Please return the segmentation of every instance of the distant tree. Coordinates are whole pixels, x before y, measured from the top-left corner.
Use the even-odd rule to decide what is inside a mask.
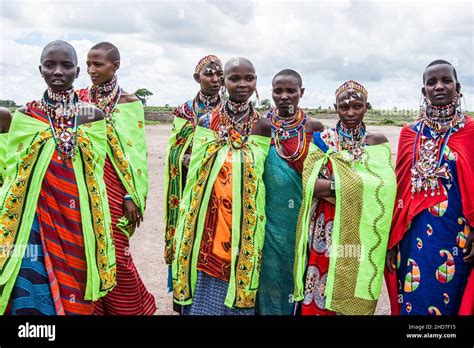
[[[14,101],[10,100],[0,100],[0,107],[13,108],[18,106]]]
[[[145,88],[141,88],[136,90],[134,94],[141,100],[144,106],[146,106],[147,99],[154,94]]]
[[[368,110],[372,110],[373,108],[371,104],[370,103],[369,101],[367,104],[367,108]]]
[[[269,109],[271,108],[271,104],[269,99],[264,99],[261,101],[261,105],[260,105],[262,109]]]

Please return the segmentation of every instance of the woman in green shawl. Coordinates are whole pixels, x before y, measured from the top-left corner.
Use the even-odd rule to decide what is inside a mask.
[[[218,108],[200,118],[194,137],[191,161],[180,210],[179,221],[174,240],[174,255],[172,269],[174,302],[182,307],[182,314],[199,315],[239,315],[254,314],[257,294],[265,225],[265,190],[263,182],[263,169],[270,142],[270,126],[268,120],[260,118],[249,101],[256,88],[256,77],[254,65],[246,58],[233,58],[224,67],[224,82],[230,98]]]
[[[148,191],[148,172],[147,149],[143,103],[134,95],[126,92],[119,85],[116,73],[120,66],[120,52],[116,46],[108,42],[102,42],[95,45],[89,50],[86,61],[88,74],[91,78],[92,84],[90,88],[79,91],[80,99],[94,104],[104,112],[107,128],[107,154],[104,167],[104,175],[112,222],[113,235],[116,251],[117,273],[117,285],[107,296],[96,302],[94,314],[101,315],[153,315],[156,310],[155,299],[145,286],[135,266],[130,250],[130,238],[143,219]]]
[[[195,68],[193,79],[200,85],[200,89],[196,96],[177,107],[174,112],[175,116],[166,152],[164,175],[165,175],[164,186],[165,190],[164,194],[165,248],[165,262],[169,265],[168,278],[168,289],[172,292],[171,269],[173,254],[172,249],[174,236],[177,226],[179,214],[179,204],[182,198],[191,152],[194,132],[200,118],[207,113],[221,106],[221,98],[219,94],[221,87],[221,80],[223,76],[222,64],[219,58],[214,55],[208,55],[199,60]]]
[[[315,133],[303,169],[303,201],[299,216],[297,232],[294,271],[294,300],[299,302],[301,315],[366,315],[374,313],[381,288],[386,250],[396,190],[396,181],[388,141],[384,135],[368,133],[362,120],[366,112],[368,95],[367,90],[358,82],[349,80],[337,89],[335,107],[340,119],[335,129],[328,129],[322,132]]]
[[[8,136],[7,174],[0,196],[0,250],[0,312],[21,315],[89,315],[93,313],[93,302],[108,293],[115,285],[115,252],[111,232],[110,216],[103,177],[103,168],[106,151],[106,131],[103,113],[97,107],[82,104],[72,86],[79,73],[76,52],[71,45],[63,41],[54,41],[46,46],[42,52],[40,71],[48,87],[39,101],[34,101],[16,111]]]

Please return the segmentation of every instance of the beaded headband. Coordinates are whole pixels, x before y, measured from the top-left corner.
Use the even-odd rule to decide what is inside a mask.
[[[341,94],[348,90],[352,89],[357,91],[360,92],[365,95],[366,101],[368,98],[368,93],[365,87],[360,84],[359,82],[353,80],[349,80],[345,82],[335,91],[336,98]]]
[[[199,60],[198,64],[196,66],[195,70],[195,74],[199,74],[203,67],[210,62],[214,62],[219,64],[222,66],[221,60],[216,56],[214,55],[208,55]]]

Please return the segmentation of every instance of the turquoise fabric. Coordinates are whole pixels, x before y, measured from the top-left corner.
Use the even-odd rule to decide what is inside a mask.
[[[302,200],[302,177],[280,157],[272,145],[265,163],[265,168],[263,177],[266,189],[266,212],[267,222],[265,228],[265,235],[260,276],[260,283],[258,293],[258,315],[292,315],[293,305],[292,296],[294,284],[293,275],[293,269],[297,220]]]

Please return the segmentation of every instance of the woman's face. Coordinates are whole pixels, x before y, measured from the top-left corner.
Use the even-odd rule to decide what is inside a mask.
[[[79,69],[71,52],[67,47],[54,47],[45,53],[41,60],[40,71],[47,85],[53,90],[58,92],[65,91],[72,88],[74,80],[78,77]]]
[[[454,76],[453,67],[447,64],[437,64],[426,69],[424,73],[424,86],[422,90],[423,95],[427,96],[433,106],[443,106],[449,104],[453,101],[456,92],[460,90],[460,86]]]
[[[229,68],[224,77],[225,86],[229,95],[229,99],[235,102],[241,103],[247,101],[251,97],[254,92],[256,88],[257,77],[254,69],[252,65],[247,62],[240,60],[236,60],[234,64]]]
[[[335,107],[341,121],[346,127],[350,128],[354,128],[358,126],[363,119],[367,109],[367,104],[365,99],[365,95],[361,93],[354,90],[348,90],[338,95],[336,102]]]
[[[194,75],[194,78],[196,82],[200,83],[201,91],[204,95],[210,96],[218,94],[220,90],[221,85],[221,81],[223,77],[223,70],[221,65],[217,62],[209,62],[203,67],[199,73]]]
[[[280,116],[286,117],[294,115],[297,109],[300,99],[304,93],[304,88],[300,88],[298,80],[294,76],[284,75],[280,75],[275,77],[272,83],[272,97],[276,107]]]
[[[94,86],[100,85],[111,81],[115,73],[119,66],[120,62],[113,62],[109,59],[107,55],[107,51],[102,49],[93,49],[88,52],[86,64],[87,64],[87,71],[89,75]]]

